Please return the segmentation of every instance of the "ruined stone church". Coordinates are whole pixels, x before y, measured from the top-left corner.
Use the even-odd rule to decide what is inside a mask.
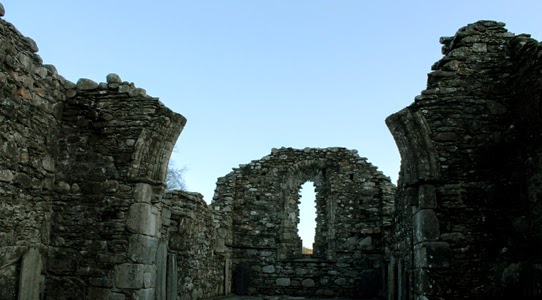
[[[431,67],[426,88],[409,106],[385,120],[401,152],[401,170],[397,187],[355,150],[340,148],[272,149],[269,155],[240,166],[218,180],[213,202],[207,206],[200,194],[181,191],[166,192],[164,181],[171,151],[187,120],[115,74],[109,74],[101,84],[84,78],[73,84],[58,74],[54,66],[42,63],[35,41],[22,35],[12,24],[0,19],[0,299],[194,300],[236,295],[371,299],[529,299],[542,298],[542,45],[527,35],[513,35],[500,22],[480,21],[461,28],[453,37],[441,38],[443,57]],[[315,182],[317,222],[313,255],[303,254],[297,228],[299,220],[299,188],[307,181]]]

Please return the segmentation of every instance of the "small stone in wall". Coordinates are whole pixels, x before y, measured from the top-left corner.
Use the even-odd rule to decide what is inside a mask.
[[[47,171],[54,172],[55,170],[55,166],[53,157],[49,156],[45,156],[42,161],[42,165],[45,170]]]
[[[47,69],[51,74],[56,76],[57,74],[58,76],[58,72],[55,66],[51,64],[44,64],[43,67]]]
[[[241,230],[250,231],[254,228],[248,225],[243,225],[241,226],[240,227]]]
[[[119,86],[118,92],[121,93],[128,93],[130,90],[130,86],[128,85],[123,84]]]
[[[275,267],[273,265],[270,265],[263,267],[262,270],[264,273],[274,273],[275,271]]]
[[[84,78],[82,78],[78,80],[76,86],[78,91],[79,90],[85,91],[88,90],[93,90],[98,88],[98,83],[92,80]]]
[[[363,239],[359,242],[359,244],[362,248],[367,247],[373,246],[372,245],[372,239],[369,235],[369,237],[367,237]]]
[[[276,284],[279,286],[289,286],[291,285],[291,281],[290,278],[279,278],[276,280]]]
[[[308,288],[317,286],[316,285],[314,281],[315,280],[310,279],[306,279],[302,281],[302,286]]]
[[[106,76],[106,80],[108,84],[118,84],[122,83],[122,81],[119,75],[114,73],[111,73]]]
[[[299,275],[304,275],[308,273],[308,270],[303,268],[297,268],[295,271],[296,274]]]
[[[260,256],[265,257],[271,256],[273,253],[274,252],[268,251],[261,251],[260,254]]]
[[[344,278],[340,278],[334,281],[335,283],[336,284],[340,286],[343,286],[347,284],[347,280]]]
[[[7,182],[12,182],[14,177],[13,173],[9,170],[0,170],[0,181]]]
[[[129,91],[129,96],[134,97],[146,97],[147,95],[146,90],[142,88],[134,88]]]
[[[67,183],[63,181],[59,181],[57,185],[58,187],[58,191],[61,193],[69,193],[70,189],[70,185]]]
[[[47,69],[44,67],[39,67],[35,69],[34,73],[38,76],[42,78],[46,78],[47,74]]]
[[[39,49],[35,41],[32,39],[28,37],[25,38],[25,39],[30,47],[31,51],[33,51],[35,53],[39,51]]]

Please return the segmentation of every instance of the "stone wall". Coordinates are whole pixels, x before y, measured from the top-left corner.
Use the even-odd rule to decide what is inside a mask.
[[[62,104],[65,98],[63,85],[65,80],[56,74],[54,67],[42,64],[41,58],[36,54],[38,50],[36,44],[29,38],[22,36],[13,25],[0,19],[0,182],[0,299],[17,299],[19,287],[26,289],[31,296],[35,297],[42,292],[44,285],[43,269],[44,263],[40,256],[45,255],[50,236],[52,200],[54,196],[57,145],[56,142],[60,134]],[[21,260],[24,256],[26,262],[34,262],[32,269],[24,268]],[[18,279],[21,274],[33,280],[32,285]]]
[[[121,80],[118,76],[111,74],[107,78],[107,83],[97,83],[83,79],[66,91],[68,97],[63,108],[61,134],[58,140],[57,171],[55,189],[57,195],[52,203],[52,213],[51,244],[49,250],[49,271],[47,296],[57,300],[63,295],[79,295],[94,298],[107,298],[112,292],[128,297],[132,295],[154,294],[156,285],[154,277],[156,273],[155,255],[151,255],[161,237],[161,200],[169,155],[185,121],[183,117],[170,111],[155,98],[146,96],[145,91]],[[126,276],[131,273],[138,273],[134,278]],[[142,247],[150,251],[146,254]]]
[[[433,66],[428,78],[427,88],[415,100],[413,104],[388,118],[387,123],[397,142],[402,159],[395,218],[394,243],[389,269],[389,299],[416,299],[420,297],[453,299],[478,297],[506,299],[541,295],[540,250],[540,222],[539,179],[540,119],[540,44],[526,35],[517,36],[505,30],[503,22],[481,21],[460,29],[454,37],[441,38],[444,57]]]
[[[514,35],[506,30],[503,23],[483,20],[460,29],[455,36],[441,39],[444,57],[433,65],[426,88],[411,105],[386,119],[402,157],[398,191],[382,173],[352,150],[340,148],[273,149],[270,155],[241,166],[218,180],[213,203],[207,207],[200,194],[177,191],[164,195],[166,167],[173,145],[187,120],[130,83],[111,73],[102,84],[84,78],[73,84],[58,74],[54,66],[42,64],[35,42],[19,33],[15,27],[0,18],[0,299],[171,299],[196,300],[231,293],[247,294],[404,299],[493,299],[536,298],[542,295],[542,138],[542,44],[526,35]],[[317,222],[313,255],[301,255],[301,239],[298,233],[300,188],[307,180],[315,183]]]
[[[221,212],[209,209],[201,194],[182,191],[173,191],[166,194],[163,200],[164,205],[163,216],[164,224],[163,233],[166,237],[169,261],[177,269],[171,274],[172,278],[176,278],[176,282],[168,285],[176,285],[177,295],[183,300],[209,299],[217,296],[229,294],[231,290],[231,251],[224,246],[223,239],[226,235],[225,224]]]
[[[212,207],[226,213],[225,218],[231,228],[231,235],[227,236],[226,244],[233,249],[234,281],[234,292],[246,294],[369,297],[377,295],[382,289],[381,277],[384,264],[385,242],[389,234],[394,193],[394,188],[389,179],[354,151],[341,148],[316,149],[310,148],[302,149],[282,148],[273,150],[270,155],[245,165],[241,165],[228,175],[219,179]],[[315,184],[317,221],[313,255],[301,255],[301,242],[297,228],[299,221],[299,189],[307,180]]]
[[[0,20],[0,182],[0,299],[154,299],[156,293],[162,293],[156,261],[165,259],[157,254],[161,233],[162,196],[167,165],[172,148],[186,121],[181,115],[172,112],[156,99],[146,95],[145,91],[123,81],[115,74],[108,75],[106,83],[97,83],[83,78],[74,84],[66,80],[50,65],[43,65],[35,43],[22,35],[8,22]]]

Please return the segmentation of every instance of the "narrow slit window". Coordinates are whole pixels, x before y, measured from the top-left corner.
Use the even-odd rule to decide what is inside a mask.
[[[316,195],[314,186],[313,182],[308,181],[301,186],[300,193],[299,212],[299,216],[300,220],[298,226],[298,234],[302,241],[302,254],[312,254],[314,240],[315,236],[316,222]]]

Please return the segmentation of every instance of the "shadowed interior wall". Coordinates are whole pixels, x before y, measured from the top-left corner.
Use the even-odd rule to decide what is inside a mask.
[[[492,21],[480,21],[462,28],[452,37],[441,38],[444,57],[433,65],[426,88],[413,104],[388,118],[387,123],[398,145],[402,158],[395,217],[394,236],[395,242],[391,257],[389,293],[391,299],[415,299],[420,296],[454,299],[462,297],[484,297],[508,299],[521,296],[529,297],[542,295],[540,253],[532,249],[540,249],[540,158],[540,117],[541,73],[541,44],[525,35],[515,35],[504,28],[504,24]]]

